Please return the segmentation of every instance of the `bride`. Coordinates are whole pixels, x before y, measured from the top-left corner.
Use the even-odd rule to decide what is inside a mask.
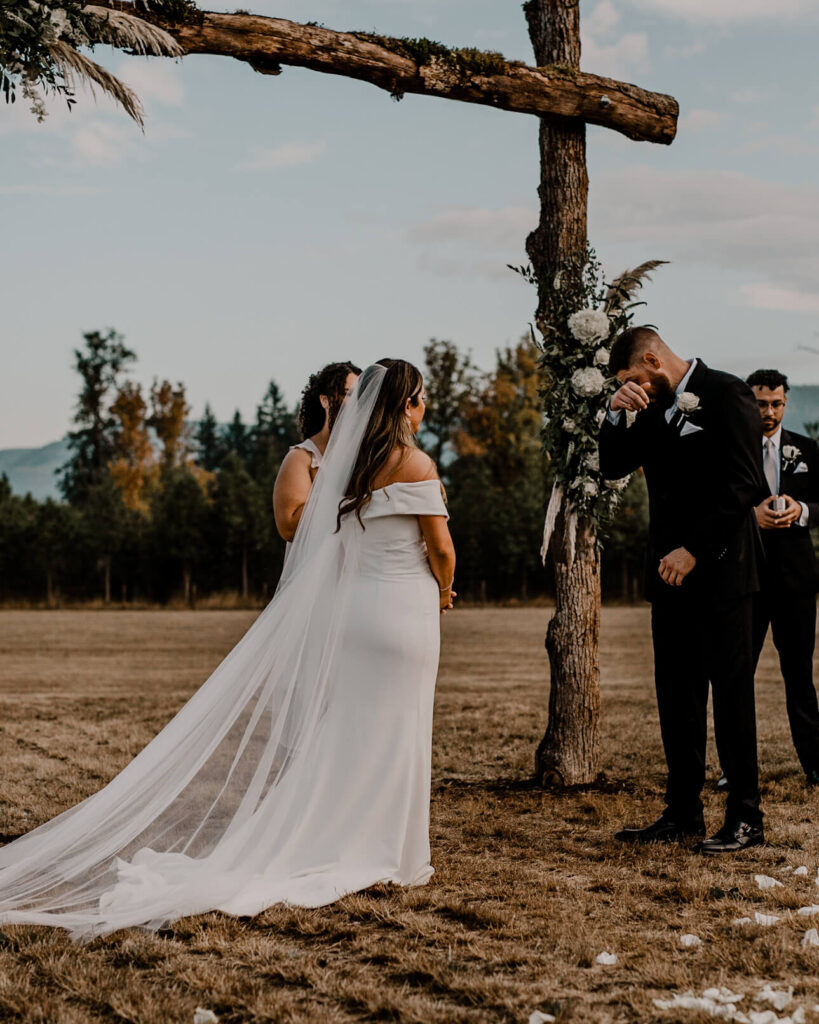
[[[431,876],[428,830],[432,709],[439,650],[439,612],[452,607],[454,558],[442,493],[433,462],[414,444],[425,408],[422,374],[403,360],[384,360],[366,370],[341,411],[287,557],[277,594],[241,641],[163,731],[103,790],[0,850],[0,922],[60,926],[82,939],[134,925],[155,929],[183,916],[215,910],[250,916],[277,902],[315,908],[381,881],[417,886]]]

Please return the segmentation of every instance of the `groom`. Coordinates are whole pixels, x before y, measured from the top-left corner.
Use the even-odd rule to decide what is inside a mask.
[[[600,434],[600,466],[604,478],[619,479],[643,466],[648,487],[650,518],[645,596],[651,601],[656,691],[667,766],[666,808],[656,823],[616,833],[625,842],[673,841],[705,835],[701,791],[704,784],[708,693],[712,686],[716,741],[721,762],[732,783],[723,828],[697,847],[704,854],[738,851],[764,842],[758,783],[752,649],[752,594],[759,589],[758,565],[762,550],[753,509],[767,493],[762,464],[762,424],[751,389],[738,378],[676,355],[652,328],[637,327],[624,330],[611,348],[610,369],[622,385],[613,397]]]

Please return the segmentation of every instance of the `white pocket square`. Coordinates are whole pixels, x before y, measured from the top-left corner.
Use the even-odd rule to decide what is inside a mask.
[[[683,437],[703,430],[703,427],[697,425],[687,420],[683,425],[679,435]]]
[[[800,473],[804,473],[808,472],[808,467],[805,462],[801,462],[797,464],[797,465],[794,471],[795,474]]]

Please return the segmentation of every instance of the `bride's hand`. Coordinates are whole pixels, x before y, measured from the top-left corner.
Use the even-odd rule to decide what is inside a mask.
[[[440,608],[441,614],[445,614],[446,612],[454,607],[454,600],[457,596],[457,593],[449,587],[440,591]]]

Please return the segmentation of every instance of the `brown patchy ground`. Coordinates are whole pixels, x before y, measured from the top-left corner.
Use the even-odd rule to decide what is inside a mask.
[[[819,900],[815,827],[819,796],[805,793],[788,736],[781,687],[772,650],[766,650],[757,683],[769,846],[742,856],[709,862],[682,849],[625,850],[610,838],[623,822],[647,822],[659,808],[664,774],[652,693],[647,611],[640,607],[606,609],[603,618],[604,769],[608,782],[589,790],[553,796],[526,787],[533,749],[543,729],[546,688],[542,635],[548,611],[542,608],[462,609],[446,618],[436,721],[432,814],[433,881],[415,891],[379,888],[316,911],[275,908],[250,921],[214,915],[181,921],[167,934],[124,933],[77,948],[60,932],[13,926],[0,933],[0,1019],[65,1024],[104,1021],[190,1024],[196,1005],[212,1008],[223,1022],[316,1022],[393,1021],[423,1024],[527,1021],[532,1009],[550,1011],[561,1021],[703,1021],[699,1013],[659,1013],[651,999],[722,984],[751,996],[766,982],[793,986],[807,1010],[819,1001],[819,950],[801,950],[800,939],[811,922],[794,914],[796,908]],[[27,830],[97,789],[157,731],[252,622],[253,612],[4,612],[0,613],[0,830],[6,838]],[[783,915],[779,926],[736,929],[730,922],[759,910]],[[757,871],[781,877],[786,888],[760,892],[753,881]],[[707,796],[709,824],[718,826],[721,800],[712,792]],[[683,951],[677,941],[687,931],[701,936],[703,947]],[[603,949],[619,955],[616,967],[599,966],[594,959]],[[808,878],[788,878],[782,868],[807,864]]]

